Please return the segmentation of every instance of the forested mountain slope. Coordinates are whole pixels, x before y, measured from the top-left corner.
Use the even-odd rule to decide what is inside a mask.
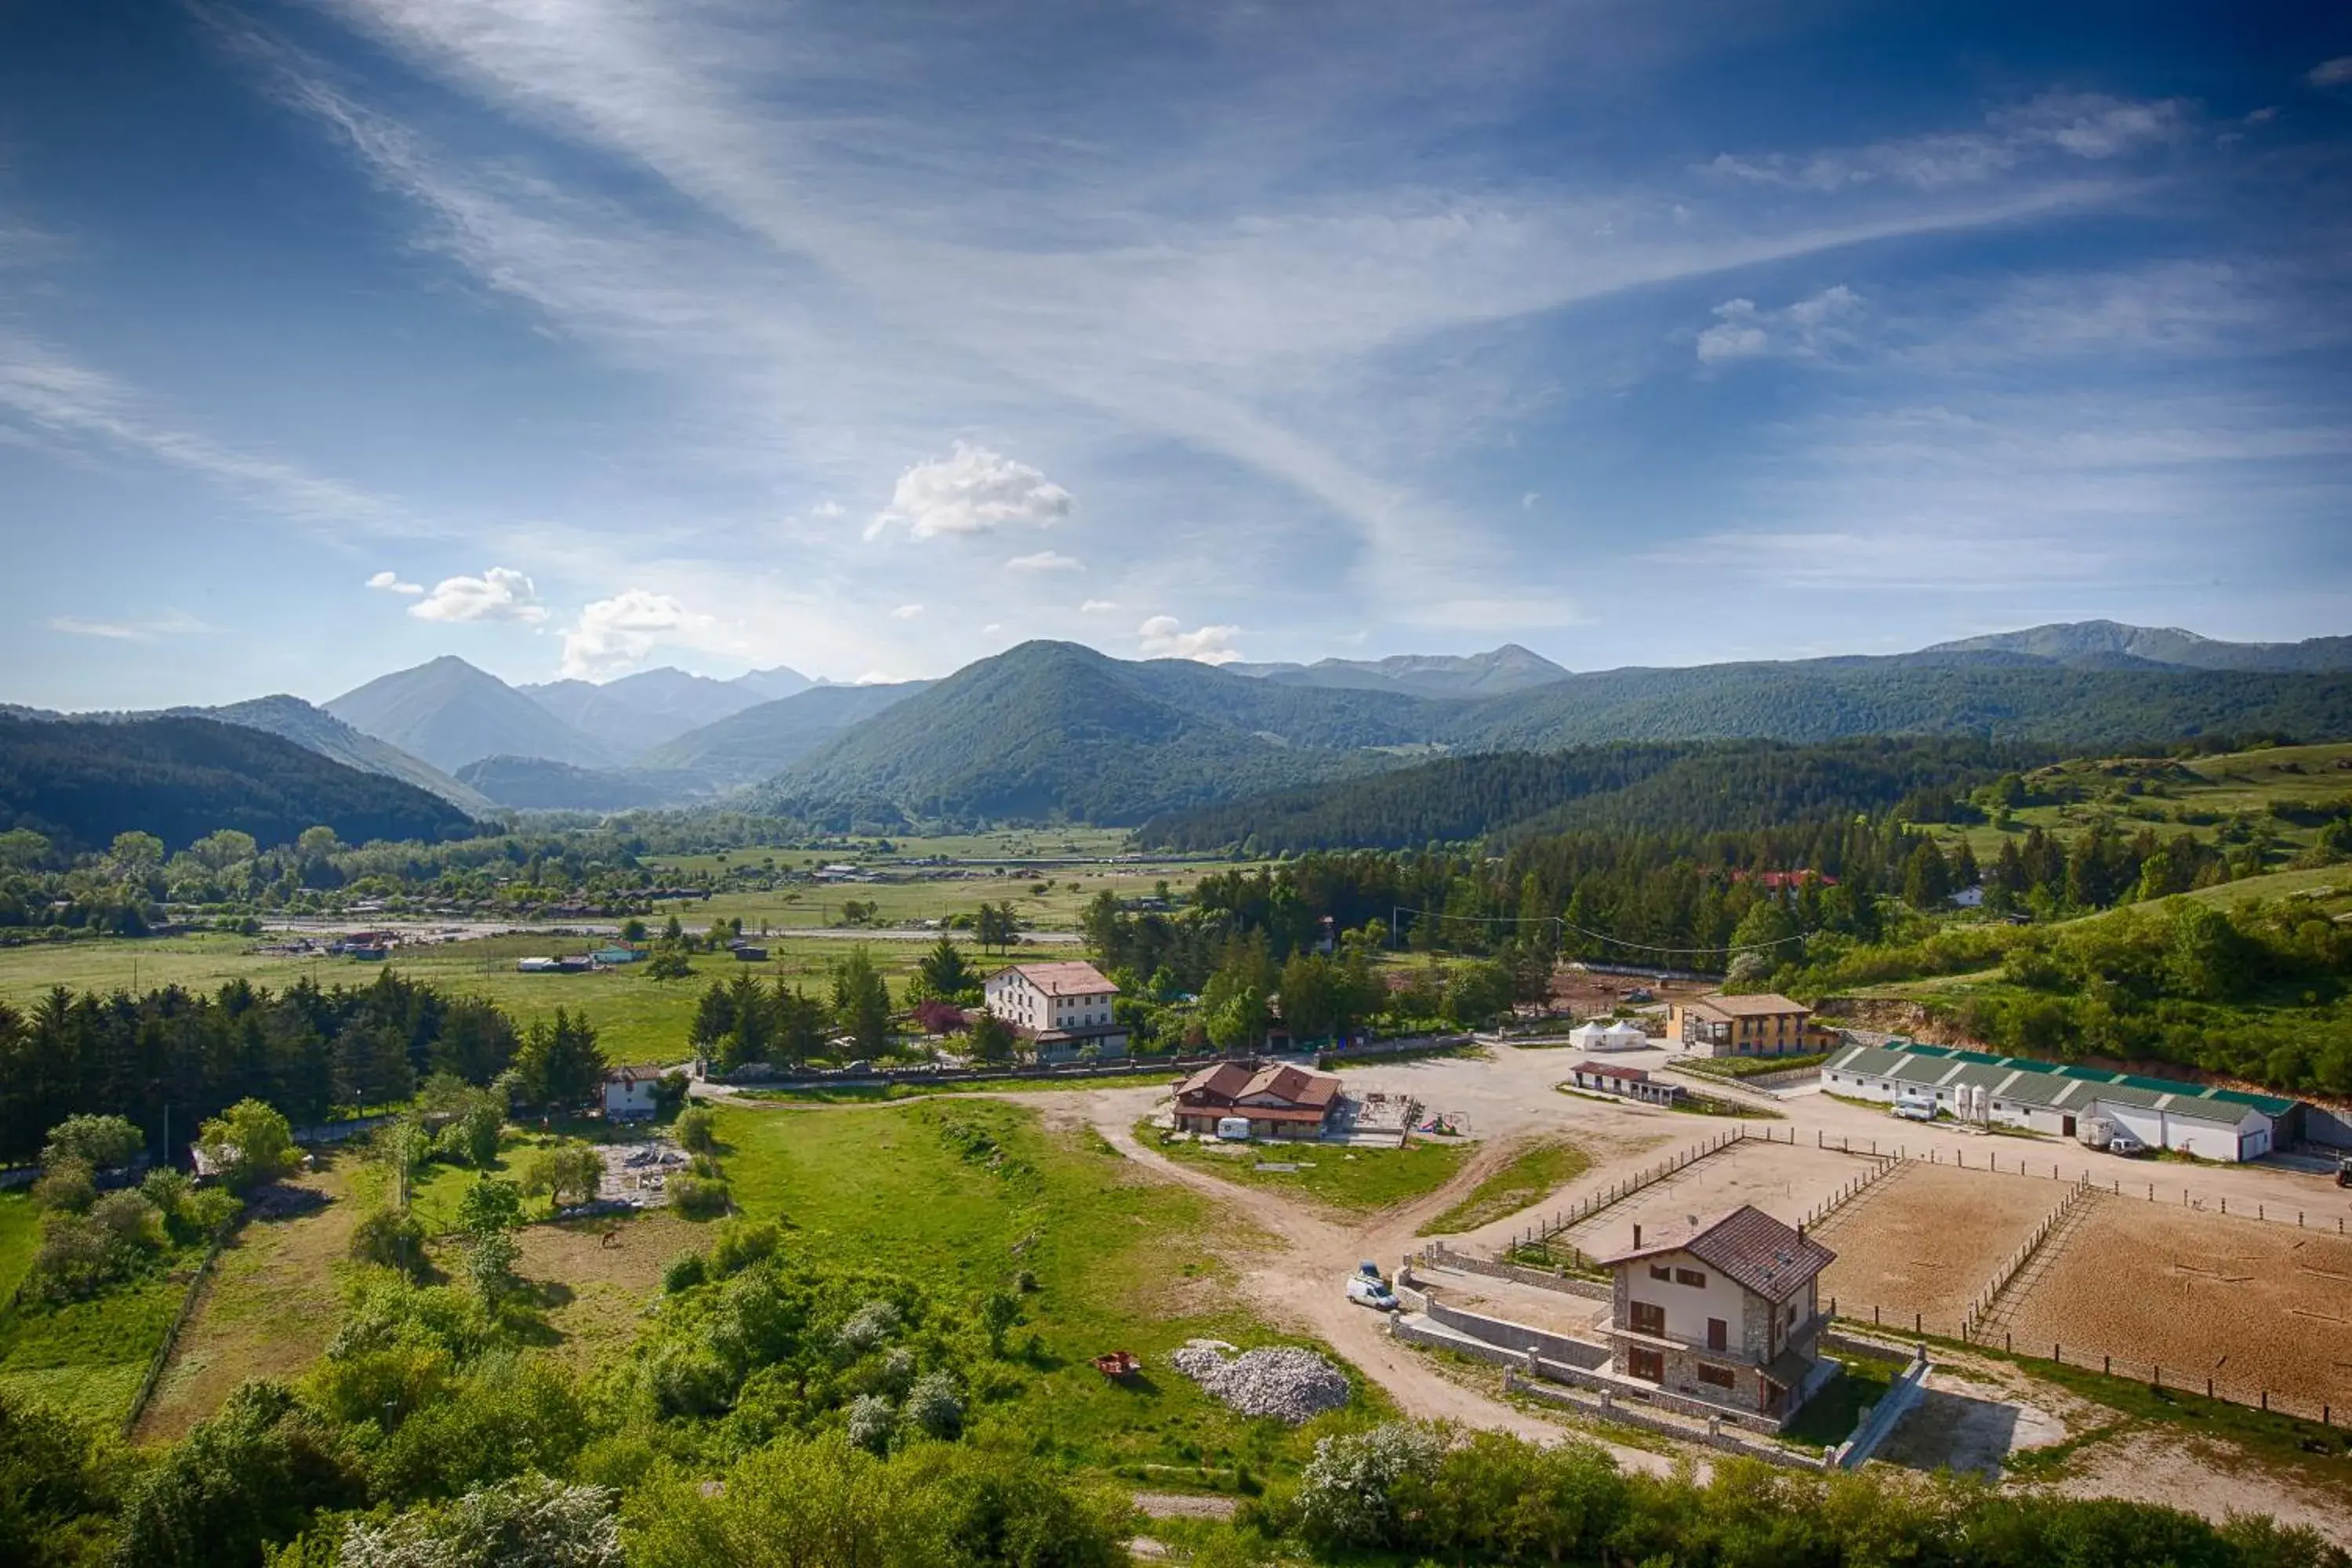
[[[2238,643],[2214,639],[2178,628],[2146,627],[2103,620],[2047,625],[2018,631],[1980,636],[1937,645],[1924,651],[1930,653],[1988,651],[2023,654],[2066,663],[2091,664],[2102,659],[2123,658],[2185,668],[2284,672],[2352,672],[2352,637],[2324,637],[2291,643]]]
[[[208,719],[164,717],[130,721],[0,720],[0,824],[37,830],[70,847],[103,847],[120,832],[153,833],[173,850],[219,828],[243,830],[265,847],[289,842],[309,826],[327,826],[345,841],[438,837],[473,826],[468,816],[435,795],[403,782],[339,764],[276,735]]]
[[[618,759],[630,760],[660,744],[767,700],[756,689],[738,681],[721,681],[665,666],[598,684],[574,679],[516,688],[563,722],[609,749]]]
[[[1162,810],[1318,777],[1392,764],[1393,759],[1363,749],[1415,742],[1437,724],[1446,706],[1396,694],[1290,688],[1231,675],[1185,660],[1120,662],[1076,645],[1034,641],[969,667],[814,751],[756,794],[759,803],[790,815],[848,812],[882,821],[893,811],[912,817],[1024,818],[1132,823]]]
[[[687,732],[650,750],[638,760],[642,767],[694,775],[713,788],[723,789],[764,780],[858,722],[882,712],[933,683],[924,681],[848,686],[814,686],[772,701],[765,701]]]
[[[1311,663],[1233,663],[1222,667],[1226,672],[1295,686],[1396,691],[1423,697],[1468,699],[1498,695],[1548,683],[1567,677],[1567,669],[1517,644],[1506,644],[1485,653],[1463,656],[1401,655],[1372,660],[1327,658]]]
[[[1680,832],[1724,831],[1879,811],[1929,792],[1960,790],[2054,760],[2049,748],[1937,737],[1852,739],[1810,747],[1770,742],[1619,743],[1547,753],[1502,752],[1442,759],[1356,780],[1328,783],[1171,814],[1145,825],[1140,837],[1153,847],[1202,851],[1248,841],[1265,853],[1344,847],[1406,848],[1581,828],[1617,827]]]

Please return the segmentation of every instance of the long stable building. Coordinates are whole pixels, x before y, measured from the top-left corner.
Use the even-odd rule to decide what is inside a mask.
[[[1825,1091],[1892,1103],[1898,1096],[1934,1100],[1938,1110],[1959,1114],[1959,1089],[1986,1089],[1990,1121],[2053,1135],[2074,1138],[2091,1117],[2103,1118],[2151,1148],[2175,1150],[2218,1162],[2254,1160],[2295,1141],[2299,1102],[2284,1098],[2066,1064],[2058,1064],[1897,1039],[1877,1046],[1855,1045],[1836,1054],[1822,1067],[1822,1084]]]

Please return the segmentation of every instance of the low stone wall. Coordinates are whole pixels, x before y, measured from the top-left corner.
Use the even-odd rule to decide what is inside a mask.
[[[1546,1360],[1588,1370],[1606,1364],[1611,1355],[1607,1346],[1445,1305],[1434,1292],[1424,1292],[1427,1314],[1434,1321],[1476,1340],[1523,1356],[1531,1348]]]
[[[1458,1252],[1440,1243],[1432,1243],[1407,1262],[1419,1261],[1431,1268],[1441,1268],[1520,1283],[1601,1301],[1612,1300],[1612,1287],[1599,1282]]]
[[[1921,1397],[1926,1379],[1932,1368],[1922,1348],[1881,1401],[1864,1413],[1854,1432],[1830,1453],[1829,1465],[1838,1468],[1855,1468],[1867,1460],[1877,1446]]]
[[[1700,1428],[1615,1398],[1587,1398],[1562,1388],[1549,1387],[1507,1370],[1504,1378],[1505,1390],[1591,1416],[1654,1432],[1681,1441],[1693,1442],[1790,1468],[1812,1471],[1827,1468],[1825,1459],[1770,1443],[1758,1442],[1714,1421]]]

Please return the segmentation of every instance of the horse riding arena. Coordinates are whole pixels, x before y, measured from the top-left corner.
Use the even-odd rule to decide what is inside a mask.
[[[1812,1234],[1838,1255],[1818,1287],[1825,1308],[1833,1298],[1840,1315],[1868,1321],[1876,1310],[1887,1323],[1910,1327],[1916,1318],[1927,1331],[1952,1335],[1968,1304],[2067,1193],[2065,1184],[2035,1177],[1912,1162],[1899,1166],[1837,1209]]]
[[[1766,1142],[1761,1137],[1741,1140],[1689,1165],[1590,1216],[1552,1239],[1555,1246],[1567,1243],[1590,1255],[1604,1256],[1631,1247],[1636,1223],[1654,1237],[1694,1216],[1705,1216],[1746,1203],[1792,1225],[1849,1182],[1869,1171],[1868,1160],[1811,1144]]]
[[[2242,1219],[2122,1196],[2098,1196],[2032,1286],[2004,1308],[2015,1349],[2046,1356],[2055,1345],[2067,1361],[2097,1366],[2112,1356],[2116,1373],[2200,1390],[2210,1376],[2218,1393],[2250,1403],[2263,1392],[2298,1414],[2325,1404],[2338,1413],[2352,1409],[2352,1239],[2273,1221]]]

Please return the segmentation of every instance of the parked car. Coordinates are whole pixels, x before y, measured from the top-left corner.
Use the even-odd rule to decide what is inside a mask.
[[[2136,1157],[2148,1152],[2148,1146],[2128,1133],[2118,1131],[2112,1135],[2105,1146],[2107,1152],[2125,1157]]]
[[[1360,1264],[1359,1271],[1349,1279],[1346,1288],[1347,1300],[1384,1311],[1396,1310],[1400,1303],[1389,1283],[1381,1276],[1375,1264],[1367,1260]]]

